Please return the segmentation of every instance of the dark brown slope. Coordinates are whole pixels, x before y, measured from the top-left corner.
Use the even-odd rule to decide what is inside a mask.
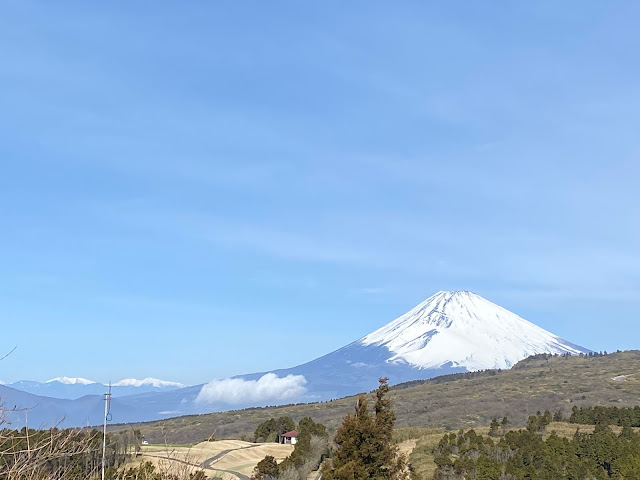
[[[397,427],[420,426],[456,428],[486,425],[492,417],[508,416],[514,426],[523,425],[528,415],[547,409],[552,411],[563,410],[567,415],[573,406],[597,405],[633,406],[640,403],[640,352],[635,350],[596,357],[554,357],[547,359],[533,357],[520,362],[510,370],[478,373],[474,378],[445,377],[395,387],[391,393],[398,419]],[[149,442],[167,442],[177,444],[200,442],[215,432],[216,438],[245,438],[250,440],[257,425],[270,417],[289,416],[296,420],[309,415],[333,431],[355,404],[355,396],[337,400],[311,404],[263,408],[179,417],[161,421],[133,424],[133,428],[140,428]],[[131,428],[120,425],[111,429]]]

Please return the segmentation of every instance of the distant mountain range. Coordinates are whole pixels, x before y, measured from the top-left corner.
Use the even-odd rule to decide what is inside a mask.
[[[226,410],[233,408],[326,400],[374,389],[379,377],[387,376],[393,384],[451,373],[487,369],[507,369],[522,359],[539,353],[572,354],[589,353],[588,349],[568,342],[471,292],[443,291],[437,293],[397,319],[352,343],[334,352],[307,363],[287,369],[243,375],[202,385],[180,388],[179,384],[151,379],[122,381],[114,384],[111,410],[114,421],[120,423],[158,419],[187,414]],[[57,424],[64,426],[93,425],[102,423],[104,385],[87,380],[61,377],[48,382],[20,382],[0,387],[0,397],[10,412],[9,418],[17,428],[23,426],[26,418],[23,408],[28,407],[29,424],[36,427]]]
[[[24,380],[5,385],[5,386],[36,395],[67,399],[76,399],[88,395],[101,395],[107,392],[109,387],[105,384],[82,378],[58,377],[45,382],[41,382]],[[111,389],[113,396],[121,396],[152,392],[164,392],[184,387],[181,383],[168,381],[152,378],[146,378],[141,380],[135,379],[124,379],[112,384]]]

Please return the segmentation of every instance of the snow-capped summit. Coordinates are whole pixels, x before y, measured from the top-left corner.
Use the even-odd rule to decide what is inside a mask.
[[[386,361],[390,363],[405,363],[421,369],[437,368],[446,365],[474,370],[497,368],[509,368],[517,362],[531,355],[542,353],[563,354],[580,354],[588,350],[568,342],[503,308],[471,292],[465,291],[440,291],[395,320],[357,341],[364,346],[385,346],[392,355]]]
[[[146,377],[148,378],[140,379],[130,378],[121,380],[113,384],[113,386],[121,386],[140,387],[145,385],[154,387],[158,388],[169,387],[176,387],[180,388],[185,386],[184,384],[177,382],[161,380],[156,378]]]
[[[58,382],[63,384],[70,385],[75,385],[79,384],[84,385],[88,385],[95,384],[96,382],[88,379],[77,377],[79,378],[74,378],[64,376],[60,377],[56,377],[45,382],[46,383]]]

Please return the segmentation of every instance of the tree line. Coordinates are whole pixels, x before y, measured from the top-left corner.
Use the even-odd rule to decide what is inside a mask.
[[[596,425],[600,424],[611,425],[636,427],[640,427],[640,406],[619,408],[614,406],[610,407],[603,406],[581,407],[574,406],[569,421],[571,423]]]
[[[445,435],[434,450],[436,469],[435,480],[545,480],[571,479],[576,480],[633,479],[640,479],[640,436],[627,427],[618,435],[604,425],[600,425],[590,434],[577,431],[572,438],[561,438],[553,432],[544,439],[545,429],[550,420],[549,415],[540,414],[529,418],[526,429],[508,431],[497,441],[487,436],[478,435],[474,430],[462,431]]]

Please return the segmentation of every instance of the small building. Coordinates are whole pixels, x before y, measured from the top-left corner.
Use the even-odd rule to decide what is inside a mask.
[[[298,435],[298,431],[294,430],[282,434],[281,436],[280,434],[280,443],[285,444],[290,444],[294,445],[297,443]]]

